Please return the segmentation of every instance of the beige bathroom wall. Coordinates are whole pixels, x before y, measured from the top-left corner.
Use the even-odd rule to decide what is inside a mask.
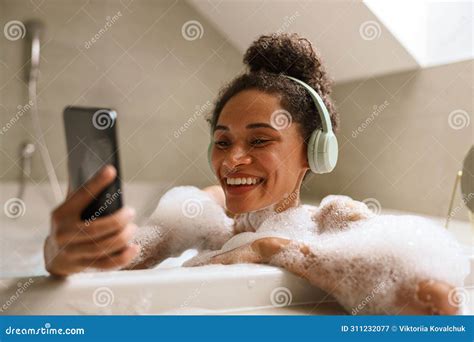
[[[406,210],[445,217],[457,170],[462,170],[462,160],[474,142],[473,103],[473,60],[462,62],[381,77],[367,79],[334,86],[334,97],[341,116],[341,129],[338,135],[340,144],[340,159],[335,171],[328,175],[312,175],[304,187],[304,196],[316,196],[320,198],[330,194],[342,194],[387,208]],[[467,214],[458,191],[454,208],[457,218],[467,220]]]
[[[62,112],[65,105],[110,106],[117,109],[119,116],[118,123],[123,173],[126,180],[157,180],[182,184],[206,185],[213,180],[204,155],[209,141],[209,133],[203,110],[208,110],[220,86],[241,71],[241,55],[193,9],[183,1],[158,1],[144,0],[126,1],[47,0],[38,2],[26,0],[0,0],[0,15],[1,27],[13,20],[24,22],[32,18],[40,19],[45,25],[42,47],[41,70],[38,88],[41,125],[56,171],[62,181],[67,177],[65,140],[63,131]],[[7,40],[2,30],[0,37],[0,107],[2,128],[18,113],[18,107],[28,104],[26,77],[28,55],[26,53],[27,37],[13,41]],[[24,140],[34,141],[30,115],[26,113],[4,134],[0,135],[0,175],[2,180],[15,180],[20,174],[19,147]],[[38,150],[33,157],[32,181],[37,182],[48,181]],[[194,21],[196,30],[183,31],[189,21]],[[99,38],[92,42],[95,35]]]
[[[205,156],[208,140],[208,129],[203,117],[221,86],[242,70],[241,54],[197,12],[183,1],[111,0],[47,0],[39,2],[24,0],[0,0],[0,27],[13,20],[25,21],[36,17],[45,23],[39,85],[39,105],[42,129],[56,169],[61,180],[66,180],[66,151],[62,122],[62,110],[66,105],[109,106],[116,108],[119,114],[118,124],[124,180],[154,181],[205,186],[213,181]],[[472,94],[473,60],[464,62],[335,85],[334,98],[341,114],[340,147],[340,161],[335,171],[328,175],[311,175],[303,187],[303,197],[313,200],[329,194],[345,194],[383,207],[406,210],[435,215],[446,215],[451,188],[463,157],[473,142]],[[12,41],[0,33],[0,117],[2,128],[18,113],[18,106],[27,105],[26,72],[28,68],[25,38]],[[5,133],[0,135],[0,177],[2,181],[16,180],[20,174],[19,149],[22,141],[35,141],[29,114],[25,114]],[[38,150],[33,157],[32,182],[48,181]],[[198,21],[197,36],[183,34],[183,25],[190,21]],[[472,121],[464,127],[456,127],[458,120],[449,120],[450,116]],[[465,209],[458,209],[456,218],[466,219]],[[463,208],[458,195],[455,208]],[[113,21],[103,34],[100,29]],[[91,42],[94,35],[100,35],[96,42]]]

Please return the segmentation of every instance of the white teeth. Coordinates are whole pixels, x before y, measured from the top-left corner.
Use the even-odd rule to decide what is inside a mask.
[[[252,177],[249,177],[245,178],[226,178],[226,183],[229,185],[242,185],[251,184],[253,185],[259,183],[259,182],[261,179],[260,178]]]

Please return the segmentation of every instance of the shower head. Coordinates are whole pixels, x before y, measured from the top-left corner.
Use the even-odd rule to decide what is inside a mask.
[[[36,38],[40,39],[44,29],[44,25],[41,21],[36,19],[32,19],[25,22],[27,37],[31,40],[32,40]]]
[[[44,24],[40,21],[36,19],[33,19],[25,22],[28,40],[31,45],[31,55],[29,76],[29,82],[36,82],[38,77],[40,58],[40,41],[42,34],[44,30]]]

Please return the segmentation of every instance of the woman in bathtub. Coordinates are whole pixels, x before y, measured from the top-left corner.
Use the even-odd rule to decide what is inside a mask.
[[[191,266],[219,263],[266,263],[285,268],[331,294],[350,312],[376,314],[455,314],[460,312],[453,300],[456,286],[460,286],[467,271],[466,261],[459,254],[459,247],[452,237],[440,227],[415,217],[398,218],[373,215],[365,204],[343,196],[327,196],[317,208],[301,204],[299,193],[304,177],[310,170],[307,155],[308,140],[312,132],[322,125],[314,103],[307,90],[287,75],[304,82],[317,91],[329,112],[333,128],[338,127],[338,117],[330,97],[330,83],[321,61],[308,40],[295,35],[281,35],[261,36],[247,51],[244,60],[250,70],[235,79],[219,93],[210,121],[213,141],[210,152],[212,167],[220,184],[201,190],[191,186],[173,188],[162,197],[148,224],[138,229],[132,222],[134,214],[131,208],[123,208],[112,215],[98,219],[86,226],[80,219],[80,211],[115,178],[115,170],[110,165],[104,168],[82,188],[74,193],[69,193],[65,202],[53,211],[51,232],[46,240],[44,251],[46,268],[52,275],[65,276],[90,268],[107,269],[130,269],[151,268],[168,257],[180,255],[185,249],[196,248],[202,252],[184,265]],[[361,308],[360,303],[370,295],[371,299]]]

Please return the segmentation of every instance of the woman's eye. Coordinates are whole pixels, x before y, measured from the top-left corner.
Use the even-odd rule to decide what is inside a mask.
[[[252,140],[251,144],[254,145],[262,145],[271,140],[261,139],[255,139],[253,140]]]
[[[223,148],[228,146],[229,144],[228,142],[224,141],[215,141],[215,145],[220,148]]]

